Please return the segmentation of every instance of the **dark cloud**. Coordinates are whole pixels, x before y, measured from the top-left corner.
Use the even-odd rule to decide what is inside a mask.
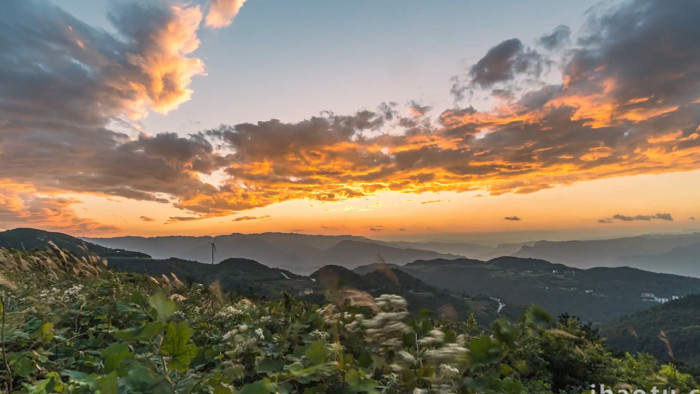
[[[558,25],[551,33],[541,36],[537,42],[547,50],[552,50],[564,47],[568,45],[570,41],[571,29],[567,26],[563,25]]]
[[[577,90],[602,91],[606,90],[605,81],[614,81],[614,87],[607,93],[624,109],[644,109],[654,106],[670,107],[676,105],[686,105],[697,98],[700,81],[700,47],[696,44],[700,38],[700,28],[697,22],[700,17],[700,2],[693,1],[663,2],[644,0],[636,0],[610,6],[606,2],[593,9],[584,28],[585,34],[579,40],[579,46],[573,50],[573,57],[566,67],[566,74],[571,85],[578,85]]]
[[[421,204],[429,204],[438,203],[442,201],[443,200],[431,200],[429,201],[422,201]]]
[[[243,216],[234,218],[232,221],[237,222],[242,221],[261,220],[267,219],[271,217],[270,215],[265,215],[261,216]]]
[[[155,221],[155,219],[147,216],[140,216],[139,220],[146,222],[151,222]]]
[[[505,217],[504,220],[511,221],[521,221],[521,218],[517,216],[507,216],[509,217]]]
[[[168,221],[197,220],[301,198],[330,201],[367,196],[385,190],[411,193],[482,190],[491,194],[532,192],[578,181],[638,174],[700,169],[700,23],[700,2],[634,1],[592,11],[578,40],[567,40],[568,32],[562,27],[540,39],[541,46],[561,49],[566,55],[556,69],[562,71],[562,84],[522,83],[524,78],[536,80],[549,60],[516,38],[500,43],[487,52],[453,87],[458,95],[477,88],[509,100],[509,105],[482,112],[472,107],[443,110],[434,124],[427,117],[428,108],[412,101],[408,109],[415,116],[401,117],[394,102],[348,115],[328,113],[297,122],[273,120],[224,126],[182,137],[171,133],[139,134],[136,120],[148,110],[165,112],[189,98],[189,79],[201,72],[201,62],[190,55],[198,45],[196,30],[202,17],[198,7],[118,5],[110,17],[118,35],[90,27],[47,2],[32,1],[0,2],[0,178],[30,184],[46,193],[79,192],[169,203],[187,212]],[[202,175],[222,170],[225,178],[220,187],[204,182]]]
[[[613,219],[617,220],[626,221],[644,221],[657,220],[674,221],[673,217],[668,213],[659,213],[652,215],[642,215],[628,216],[620,214],[613,215]]]
[[[692,216],[688,218],[692,221],[695,221],[696,220],[695,217]]]
[[[412,116],[417,116],[415,117],[423,116],[429,112],[432,108],[431,107],[426,105],[422,105],[415,101],[411,101],[409,104],[409,111]]]
[[[637,215],[631,216],[620,214],[616,214],[609,218],[598,219],[598,222],[607,224],[617,221],[629,222],[634,221],[648,221],[655,220],[672,221],[674,220],[671,214],[667,213],[658,213],[651,215]]]
[[[469,74],[472,78],[469,84],[483,88],[488,88],[497,83],[513,80],[517,74],[530,74],[538,76],[542,73],[542,56],[535,51],[526,47],[519,39],[513,38],[503,42],[489,50],[485,56],[481,59],[470,69]]]
[[[169,217],[165,224],[175,223],[176,222],[184,222],[201,220],[207,217],[203,216],[175,216],[173,217]]]
[[[377,232],[383,231],[383,226],[381,225],[377,225],[379,226],[373,226],[369,228],[370,231]]]

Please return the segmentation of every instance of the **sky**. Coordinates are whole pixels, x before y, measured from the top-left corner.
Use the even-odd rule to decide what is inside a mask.
[[[202,0],[184,2],[164,1],[13,0],[0,3],[0,228],[33,227],[81,236],[164,235],[207,235],[272,231],[362,235],[384,239],[441,239],[498,242],[540,239],[586,239],[640,234],[700,231],[700,74],[700,2],[609,1],[368,1]]]

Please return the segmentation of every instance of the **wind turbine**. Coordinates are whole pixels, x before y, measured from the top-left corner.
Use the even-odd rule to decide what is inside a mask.
[[[212,265],[214,264],[215,260],[216,247],[215,244],[216,238],[215,236],[212,242],[210,242],[211,248],[211,255]]]

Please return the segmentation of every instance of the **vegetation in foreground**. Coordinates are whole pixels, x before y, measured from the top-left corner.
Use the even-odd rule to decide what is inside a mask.
[[[688,391],[697,385],[691,376],[678,371],[673,365],[659,365],[651,355],[613,357],[594,330],[567,316],[556,321],[538,307],[530,307],[516,323],[501,318],[485,331],[472,319],[465,322],[435,321],[429,312],[409,315],[405,299],[394,295],[371,296],[363,292],[346,288],[329,289],[327,304],[320,306],[296,300],[287,294],[275,301],[255,302],[237,295],[224,293],[215,285],[184,284],[175,276],[155,278],[144,275],[111,271],[98,257],[77,257],[55,247],[45,252],[26,253],[0,249],[0,285],[2,301],[0,387],[7,392],[119,393],[130,392],[167,393],[267,393],[278,392],[329,393],[372,392],[407,393],[449,392],[466,393],[589,393],[591,383],[629,389],[674,388]]]

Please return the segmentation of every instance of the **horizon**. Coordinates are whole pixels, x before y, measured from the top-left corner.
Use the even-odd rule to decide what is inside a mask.
[[[599,239],[700,231],[700,108],[700,55],[695,38],[700,34],[693,2],[675,6],[643,0],[613,1],[470,3],[445,0],[423,5],[394,1],[335,4],[314,0],[306,7],[278,0],[146,1],[33,0],[0,4],[0,76],[0,228],[33,227],[85,237],[154,236],[212,236],[216,234],[271,232],[361,236],[381,240],[498,243]]]
[[[700,234],[700,229],[690,229],[686,231],[679,231],[660,233],[644,233],[617,235],[598,235],[587,237],[572,238],[562,235],[557,237],[537,236],[527,236],[528,233],[506,234],[499,233],[493,234],[472,234],[470,238],[463,235],[456,235],[451,237],[437,238],[403,238],[359,235],[350,233],[328,234],[320,234],[297,232],[266,231],[262,232],[239,232],[197,235],[190,235],[176,234],[144,236],[126,234],[113,236],[81,236],[68,232],[52,231],[40,228],[24,227],[16,227],[9,229],[0,228],[0,232],[24,229],[52,232],[68,235],[83,240],[105,240],[121,238],[143,238],[147,239],[175,237],[198,238],[215,238],[238,235],[244,236],[274,234],[331,237],[352,237],[390,243],[395,242],[422,243],[436,243],[474,245],[486,246],[491,248],[512,244],[525,244],[541,242],[566,242],[615,240],[633,238],[645,238],[668,237]]]

